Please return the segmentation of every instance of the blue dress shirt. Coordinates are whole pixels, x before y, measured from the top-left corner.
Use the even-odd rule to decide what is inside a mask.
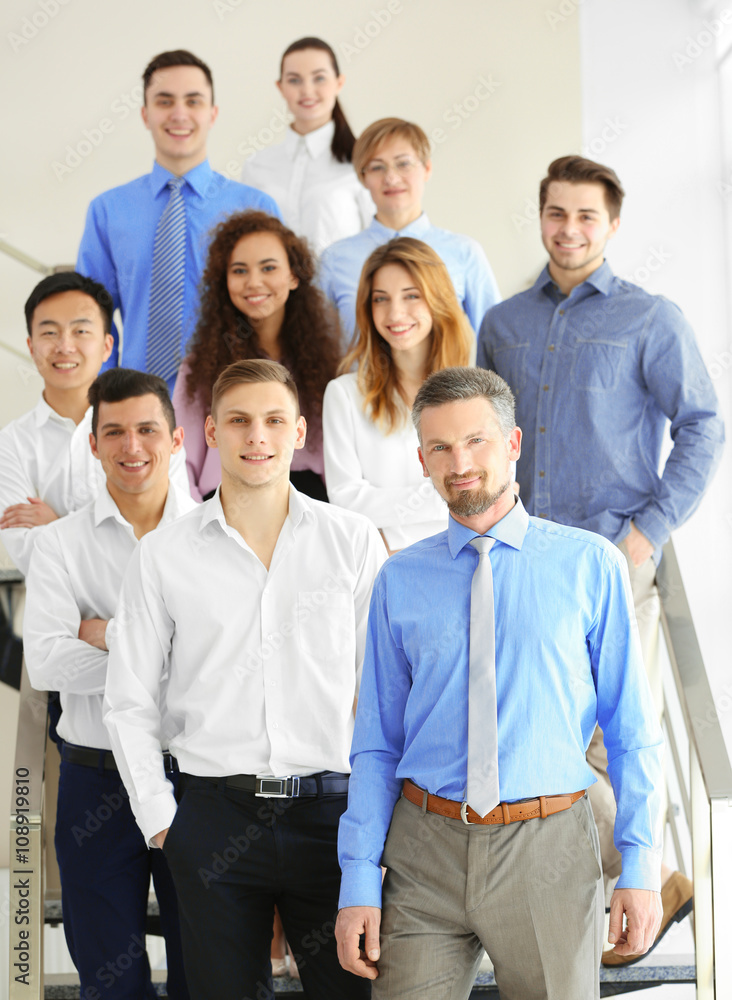
[[[115,347],[103,369],[120,365],[146,371],[146,351],[153,245],[158,222],[169,199],[168,181],[175,176],[156,162],[151,173],[98,195],[90,204],[77,260],[77,271],[104,284],[121,313],[123,324],[123,342],[120,356],[118,332],[114,329]],[[186,173],[182,193],[185,201],[187,222],[184,308],[180,347],[181,360],[197,319],[199,284],[206,262],[210,233],[213,227],[231,214],[248,209],[259,209],[280,218],[279,208],[271,197],[255,189],[231,180],[212,170],[207,160]]]
[[[662,737],[642,661],[624,559],[617,549],[598,535],[528,516],[519,500],[511,511],[486,533],[497,540],[489,553],[494,579],[499,780],[501,801],[575,792],[596,781],[584,755],[597,722],[603,727],[609,762],[608,771],[618,804],[614,838],[624,864],[618,886],[660,890],[661,836]],[[381,877],[379,866],[390,820],[404,778],[435,794],[460,802],[466,799],[470,596],[478,555],[469,542],[477,534],[451,518],[447,531],[403,549],[383,565],[372,594],[366,651],[352,748],[349,805],[339,828],[339,856],[343,873],[339,906],[380,905]]]
[[[419,218],[399,231],[388,228],[374,218],[369,226],[361,232],[336,242],[323,252],[320,262],[320,286],[339,311],[344,340],[348,344],[355,330],[355,308],[358,285],[363,265],[374,249],[398,237],[411,237],[427,243],[442,259],[453,283],[458,300],[476,333],[487,310],[501,300],[495,278],[484,251],[478,242],[472,238],[432,226],[426,214],[422,213]]]
[[[503,302],[486,315],[480,331],[477,364],[494,370],[508,382],[516,397],[516,419],[523,432],[522,453],[516,469],[522,499],[529,513],[595,531],[616,543],[628,535],[631,520],[656,548],[656,562],[670,533],[695,511],[718,463],[725,435],[716,396],[690,327],[675,304],[614,276],[606,261],[585,281],[564,297],[545,268],[532,288]],[[661,476],[658,471],[667,418],[674,445]]]

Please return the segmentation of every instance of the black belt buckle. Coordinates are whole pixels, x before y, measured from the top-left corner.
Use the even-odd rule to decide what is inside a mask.
[[[279,798],[299,797],[300,789],[300,780],[299,776],[288,776],[280,778],[268,776],[257,777],[255,783],[255,797]],[[290,787],[288,792],[288,782]]]

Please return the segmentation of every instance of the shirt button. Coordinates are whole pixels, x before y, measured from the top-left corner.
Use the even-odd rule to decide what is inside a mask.
[[[555,345],[552,344],[548,346],[548,350],[553,353],[555,349]]]
[[[545,433],[546,428],[543,426],[542,425],[539,429],[540,433]]]
[[[541,518],[547,519],[548,517],[549,516],[545,513],[540,513],[539,516]]]
[[[271,728],[274,730],[278,729],[279,728],[278,723],[275,722],[271,724]]]
[[[543,478],[545,476],[545,472],[544,471],[540,471],[539,474],[539,476]]]
[[[549,390],[549,386],[550,385],[546,384],[542,387],[544,391],[548,391]]]
[[[564,310],[559,310],[559,315],[562,316],[565,314]]]

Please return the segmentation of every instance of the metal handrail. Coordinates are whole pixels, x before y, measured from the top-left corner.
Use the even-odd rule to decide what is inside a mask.
[[[10,949],[9,1000],[43,997],[44,861],[43,829],[44,775],[47,723],[47,693],[33,690],[23,662],[11,804],[10,830]]]
[[[0,252],[17,260],[32,269],[46,276],[54,273],[54,269],[38,261],[34,258],[10,244],[7,241],[0,239]]]
[[[694,927],[698,1000],[728,1000],[732,995],[732,950],[729,945],[732,921],[732,768],[688,603],[673,543],[669,540],[665,546],[657,577],[661,606],[661,622],[670,663],[689,740],[690,766],[689,788],[694,886]]]

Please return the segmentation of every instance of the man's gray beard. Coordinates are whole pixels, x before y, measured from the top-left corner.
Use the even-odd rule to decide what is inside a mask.
[[[492,506],[511,486],[511,482],[508,480],[494,492],[489,492],[483,488],[478,488],[458,493],[454,498],[446,501],[449,511],[459,517],[469,517],[482,514]]]

